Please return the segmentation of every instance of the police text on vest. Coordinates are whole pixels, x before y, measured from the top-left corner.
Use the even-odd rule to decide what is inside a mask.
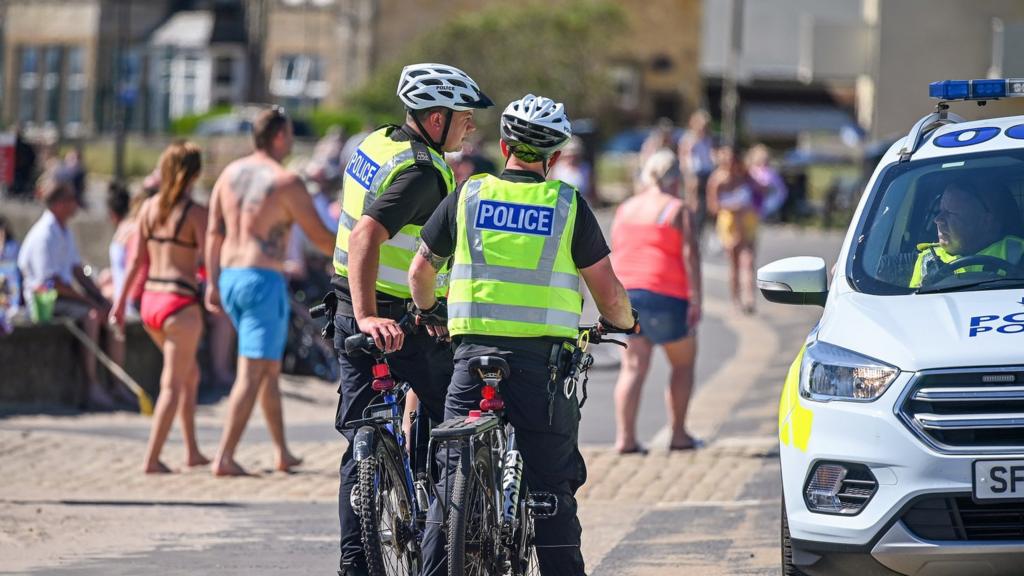
[[[345,172],[366,189],[369,190],[374,177],[380,168],[380,166],[372,160],[361,150],[357,149],[355,154],[349,163]]]
[[[505,232],[546,236],[551,236],[553,231],[554,210],[552,207],[501,202],[490,200],[480,200],[475,219],[475,227],[479,229],[485,229]]]

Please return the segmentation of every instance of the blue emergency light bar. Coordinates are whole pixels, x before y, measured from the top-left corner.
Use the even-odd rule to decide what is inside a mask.
[[[964,100],[990,100],[1011,97],[1024,97],[1024,79],[1020,78],[1005,79],[950,80],[933,82],[929,86],[929,98],[947,101]]]

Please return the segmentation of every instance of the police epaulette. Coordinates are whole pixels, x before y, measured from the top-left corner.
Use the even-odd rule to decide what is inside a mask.
[[[410,144],[414,155],[414,163],[421,166],[433,167],[433,162],[427,145],[417,140],[411,140]]]

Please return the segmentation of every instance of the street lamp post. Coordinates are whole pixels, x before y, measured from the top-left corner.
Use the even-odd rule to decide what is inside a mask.
[[[124,81],[126,60],[128,28],[130,24],[130,16],[131,0],[123,0],[116,4],[117,14],[115,56],[114,65],[114,109],[114,127],[115,131],[114,154],[114,177],[115,181],[123,182],[125,177],[125,151],[127,102],[124,101],[124,91],[127,87],[123,85]]]
[[[744,0],[731,0],[729,16],[730,32],[730,41],[723,78],[723,86],[721,103],[722,113],[722,134],[724,142],[730,145],[736,144],[737,134],[737,113],[739,102],[738,86],[739,62],[742,49],[743,18]]]

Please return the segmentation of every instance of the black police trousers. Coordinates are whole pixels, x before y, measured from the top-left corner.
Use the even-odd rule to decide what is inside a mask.
[[[535,545],[541,573],[545,576],[585,576],[583,557],[580,550],[581,527],[577,514],[576,490],[587,480],[585,463],[578,448],[579,408],[576,396],[565,398],[561,379],[563,370],[559,374],[549,423],[548,383],[550,379],[549,360],[552,342],[537,339],[487,338],[487,344],[507,353],[502,355],[510,366],[511,376],[499,386],[507,417],[515,429],[518,447],[524,460],[524,478],[530,491],[554,494],[558,500],[557,515],[535,521]],[[480,408],[482,382],[468,371],[468,358],[481,355],[482,346],[463,340],[456,349],[454,373],[445,404],[445,418],[464,416],[471,410]],[[430,508],[423,544],[423,576],[442,576],[448,574],[443,512],[439,502],[435,501]],[[438,467],[448,475],[438,479],[438,498],[447,499],[458,461],[457,449],[438,450]]]
[[[341,566],[362,574],[366,569],[359,520],[351,506],[351,492],[357,481],[356,463],[353,458],[353,441],[356,430],[342,428],[345,422],[362,418],[363,411],[376,395],[371,386],[373,358],[367,355],[351,356],[344,354],[344,339],[359,332],[355,318],[338,313],[335,317],[335,348],[339,357],[341,378],[335,426],[349,442],[340,463],[339,513],[340,531]],[[435,421],[440,421],[444,411],[445,392],[452,375],[453,362],[450,344],[437,342],[423,330],[406,336],[402,349],[388,355],[388,363],[395,380],[409,383],[419,398],[421,405]]]

